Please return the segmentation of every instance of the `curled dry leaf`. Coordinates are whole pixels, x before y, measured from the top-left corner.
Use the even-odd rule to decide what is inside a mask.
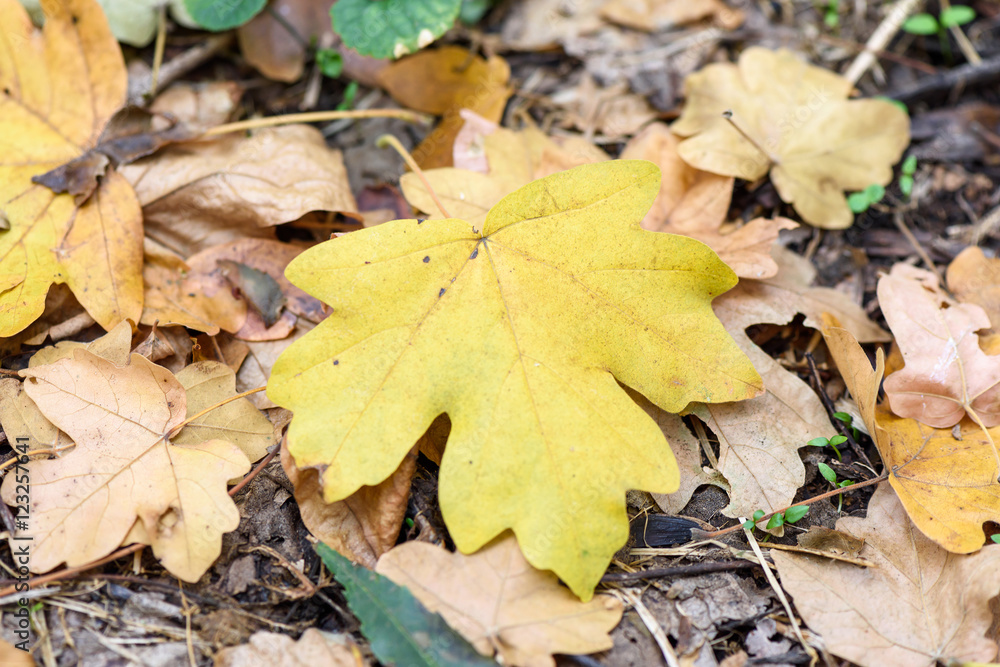
[[[294,494],[303,523],[314,537],[347,558],[370,569],[374,569],[378,558],[391,549],[396,543],[407,507],[411,481],[416,468],[416,454],[412,453],[406,456],[398,469],[379,485],[362,487],[346,499],[328,503],[324,500],[318,471],[310,468],[299,469],[288,451],[287,442],[282,442],[280,455],[283,468],[294,487]]]
[[[235,529],[240,515],[226,492],[226,481],[249,471],[249,462],[241,447],[258,459],[273,440],[272,425],[243,398],[195,420],[169,443],[162,436],[186,417],[233,394],[233,372],[224,365],[204,362],[177,377],[134,353],[123,367],[80,347],[62,349],[57,360],[21,372],[27,379],[24,392],[43,418],[65,433],[77,446],[59,458],[27,464],[37,487],[31,498],[29,533],[34,541],[30,566],[36,572],[46,571],[64,561],[71,566],[89,562],[117,548],[127,536],[151,545],[170,572],[187,581],[196,581],[219,555],[222,533]],[[119,328],[106,336],[105,354],[114,354],[120,344]],[[15,491],[11,475],[0,490],[5,501],[12,502]],[[29,422],[26,437],[39,433]]]
[[[339,151],[329,149],[320,131],[307,126],[293,125],[256,131],[250,138],[236,133],[212,140],[171,147],[154,156],[121,168],[122,175],[133,185],[142,205],[147,234],[183,257],[214,245],[250,236],[266,236],[271,233],[263,228],[292,221],[311,211],[334,211],[356,216],[356,207]]]
[[[563,121],[563,126],[580,129],[588,138],[596,132],[607,138],[619,139],[637,132],[647,123],[656,117],[656,113],[650,106],[645,97],[629,92],[628,84],[623,82],[607,87],[599,87],[591,75],[585,72],[581,83],[574,88],[567,88],[553,95],[550,101],[566,110],[566,116]]]
[[[871,498],[866,518],[845,517],[837,521],[837,529],[866,540],[860,555],[871,563],[866,569],[839,562],[829,562],[772,550],[771,554],[779,572],[781,583],[794,599],[795,605],[812,630],[819,632],[830,652],[865,667],[929,667],[954,661],[993,662],[997,657],[998,643],[985,636],[994,621],[989,601],[1000,592],[1000,545],[989,545],[973,556],[948,553],[915,529],[891,486],[882,483]]]
[[[562,586],[553,574],[533,569],[521,553],[514,537],[508,534],[471,556],[449,552],[432,544],[411,541],[394,548],[379,559],[376,571],[409,590],[429,611],[440,613],[447,623],[464,637],[484,656],[497,656],[504,666],[555,667],[553,653],[584,654],[612,648],[609,632],[618,624],[623,612],[621,603],[611,596],[599,595],[584,604]]]
[[[889,481],[914,524],[929,538],[946,550],[957,553],[971,553],[981,548],[985,539],[982,523],[989,521],[1000,522],[1000,486],[996,479],[996,465],[990,438],[995,442],[1000,438],[1000,427],[991,428],[989,437],[969,419],[962,420],[958,440],[951,429],[934,429],[915,420],[898,417],[883,405],[876,405],[884,367],[883,353],[878,351],[874,371],[866,355],[850,332],[838,327],[835,318],[827,318],[823,334],[830,350],[890,473]]]
[[[628,537],[622,491],[631,488],[670,493],[678,484],[676,468],[662,432],[620,388],[618,381],[639,391],[665,410],[678,411],[692,400],[740,400],[759,393],[759,377],[711,312],[711,299],[734,285],[736,277],[705,245],[684,237],[643,232],[638,224],[659,188],[659,170],[639,160],[581,166],[529,184],[500,201],[479,229],[462,220],[399,220],[345,235],[306,251],[291,263],[287,276],[333,307],[333,314],[279,358],[268,384],[268,397],[295,412],[287,440],[297,465],[320,468],[325,499],[333,502],[387,478],[437,416],[447,412],[453,424],[441,467],[439,503],[451,534],[462,551],[474,551],[512,527],[530,562],[560,575],[578,596],[589,598],[607,563]]]
[[[847,100],[853,84],[833,72],[807,64],[791,51],[750,47],[742,53],[737,64],[712,64],[689,76],[685,82],[686,103],[681,118],[671,126],[675,133],[688,138],[678,148],[683,159],[699,169],[753,181],[769,174],[782,200],[792,204],[805,221],[822,228],[841,229],[851,225],[854,218],[843,191],[859,191],[873,184],[887,185],[892,177],[892,165],[898,161],[909,141],[909,120],[907,114],[889,102],[874,99]],[[731,111],[731,123],[722,115]]]
[[[731,200],[734,178],[696,169],[682,160],[677,150],[680,141],[665,124],[654,123],[630,140],[622,152],[621,159],[646,159],[658,165],[662,173],[660,193],[642,223],[644,229],[685,235],[707,243],[740,278],[769,278],[779,270],[771,255],[771,249],[781,229],[794,229],[798,224],[784,218],[767,219],[759,218],[724,233],[720,228],[725,221]]]
[[[133,189],[115,169],[108,169],[91,197],[78,208],[70,194],[57,194],[32,179],[80,157],[96,144],[112,115],[125,103],[126,75],[122,55],[99,5],[91,0],[50,1],[43,4],[48,18],[43,32],[38,32],[17,0],[0,1],[0,107],[0,216],[10,228],[0,234],[0,338],[20,332],[43,313],[47,292],[52,284],[65,282],[96,322],[109,329],[124,318],[138,320],[142,306],[142,215]]]
[[[413,152],[413,157],[423,169],[453,166],[452,152],[455,139],[464,122],[459,113],[461,109],[467,109],[492,122],[499,122],[511,90],[509,86],[510,68],[506,61],[497,55],[485,60],[460,46],[445,46],[438,49],[426,49],[391,64],[378,73],[379,84],[403,106],[420,111],[443,116],[440,123]]]
[[[278,633],[260,631],[253,634],[247,644],[221,649],[214,658],[214,667],[301,667],[305,665],[328,667],[359,667],[364,664],[363,656],[357,646],[349,641],[338,641],[316,628],[308,628],[297,641],[288,636]]]
[[[954,426],[967,414],[985,427],[1000,426],[1000,356],[988,356],[980,347],[977,331],[991,327],[989,317],[982,307],[971,303],[958,303],[940,288],[934,273],[897,263],[890,273],[879,280],[877,291],[880,306],[902,354],[906,367],[889,375],[885,381],[885,391],[893,412],[900,416],[916,419],[929,426],[944,428]]]
[[[647,32],[656,32],[706,19],[712,18],[722,29],[731,30],[742,24],[744,16],[742,11],[730,8],[720,0],[611,0],[602,6],[600,12],[602,17],[609,21]]]

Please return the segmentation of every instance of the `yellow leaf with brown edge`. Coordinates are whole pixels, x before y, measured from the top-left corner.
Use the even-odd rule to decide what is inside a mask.
[[[806,63],[791,51],[750,47],[742,53],[737,64],[725,63],[711,64],[688,77],[685,82],[686,103],[681,117],[671,126],[674,132],[687,138],[678,148],[683,159],[698,169],[754,181],[769,174],[782,200],[792,204],[805,221],[824,229],[844,229],[855,221],[843,191],[860,191],[873,184],[887,185],[893,177],[892,165],[898,161],[909,142],[909,117],[888,101],[874,99],[848,100],[853,84],[835,73]],[[722,115],[731,112],[731,122]]]
[[[948,551],[955,553],[970,553],[981,549],[986,539],[982,524],[987,521],[1000,522],[1000,486],[996,479],[996,464],[991,444],[981,429],[968,418],[960,422],[960,440],[953,435],[952,429],[936,429],[911,419],[896,416],[884,405],[876,404],[884,367],[882,350],[877,351],[875,369],[851,333],[839,327],[835,318],[827,318],[823,332],[825,340],[873,438],[886,467],[890,472],[889,481],[914,524],[929,538]],[[1000,426],[989,429],[994,442],[1000,439]]]
[[[179,446],[167,441],[164,435],[186,418],[186,389],[170,372],[133,353],[126,366],[119,366],[85,349],[76,348],[69,358],[21,371],[26,380],[25,391],[47,419],[74,440],[76,448],[59,458],[26,463],[32,483],[28,536],[32,539],[30,570],[43,573],[65,562],[70,567],[87,563],[115,550],[136,525],[169,572],[186,581],[196,582],[220,554],[222,533],[236,529],[240,514],[226,491],[226,481],[246,473],[251,468],[246,455],[230,442],[215,439]],[[5,478],[0,494],[6,502],[13,503],[16,492],[13,475]]]
[[[692,401],[736,401],[758,394],[760,378],[712,313],[711,300],[735,284],[736,277],[707,246],[685,237],[645,232],[638,225],[659,188],[659,169],[645,161],[619,161],[583,166],[533,182],[500,201],[477,230],[466,220],[398,220],[346,235],[305,251],[285,271],[290,280],[334,308],[331,316],[287,350],[276,363],[268,387],[269,399],[295,412],[287,437],[297,466],[320,468],[325,500],[332,502],[386,479],[436,418],[447,412],[452,426],[440,470],[439,497],[444,519],[460,551],[474,552],[505,530],[513,529],[530,564],[556,572],[578,596],[588,599],[615,551],[628,538],[624,494],[631,487],[665,494],[678,488],[676,463],[658,426],[618,386],[621,381],[667,411],[678,412]]]
[[[613,644],[609,633],[620,621],[623,610],[619,599],[602,594],[587,602],[581,602],[562,586],[552,574],[536,570],[524,559],[513,536],[506,534],[472,556],[451,552],[431,544],[410,540],[380,557],[376,571],[409,590],[430,612],[440,613],[447,623],[469,641],[482,654],[492,658],[495,653],[503,665],[535,667],[555,667],[554,654],[584,654],[610,649]]]
[[[51,0],[42,4],[47,17],[43,33],[36,30],[17,0],[0,0],[0,215],[11,227],[0,233],[0,338],[20,332],[42,314],[50,285],[65,282],[94,319],[108,330],[123,319],[138,320],[142,306],[142,218],[138,200],[130,185],[113,169],[108,168],[93,194],[79,207],[71,194],[57,194],[32,179],[81,156],[96,144],[111,117],[126,101],[126,73],[121,52],[98,3],[91,0]]]

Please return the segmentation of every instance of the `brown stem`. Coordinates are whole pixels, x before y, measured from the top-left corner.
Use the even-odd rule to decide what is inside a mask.
[[[779,160],[767,150],[745,129],[737,121],[732,110],[726,110],[722,115],[738,133],[759,151],[773,164],[777,164]]]
[[[431,186],[424,173],[412,156],[402,145],[397,138],[389,134],[384,134],[379,137],[376,142],[376,146],[383,148],[386,146],[390,146],[401,156],[408,166],[419,178],[441,213],[447,218],[453,217],[447,211],[437,196],[437,194]]]
[[[371,109],[369,110],[332,111],[309,112],[253,119],[220,125],[207,130],[203,136],[213,136],[237,131],[297,123],[320,122],[345,119],[380,118],[395,118],[416,123],[427,123],[426,115],[406,110],[394,109]]]
[[[198,412],[171,429],[165,436],[165,440],[170,440],[180,432],[183,428],[206,414],[235,400],[266,390],[266,386],[262,386],[242,393],[231,396]]]
[[[694,576],[710,573],[743,569],[755,567],[761,567],[759,563],[748,561],[726,561],[724,562],[713,562],[697,563],[693,565],[650,569],[636,572],[610,573],[604,575],[601,579],[601,583],[610,583],[633,582],[652,578],[671,577]]]
[[[844,493],[846,491],[853,490],[872,485],[887,480],[889,476],[888,470],[879,477],[856,483],[849,486],[836,489],[793,504],[780,510],[767,514],[755,521],[755,525],[779,513],[783,513],[792,507],[805,505],[837,495]],[[724,529],[711,532],[699,532],[696,539],[713,539],[726,534],[739,530],[743,527],[741,522],[735,525]]]

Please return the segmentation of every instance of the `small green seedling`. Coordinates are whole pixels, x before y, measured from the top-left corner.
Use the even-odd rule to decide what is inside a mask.
[[[783,526],[785,524],[793,524],[802,519],[808,513],[809,509],[809,505],[799,505],[788,508],[785,512],[780,512],[773,515],[767,523],[766,528],[770,530]]]
[[[862,213],[868,209],[871,205],[881,200],[885,194],[885,188],[877,184],[872,184],[860,192],[851,193],[847,198],[848,205],[851,211],[856,214]]]
[[[344,64],[342,55],[336,49],[319,49],[316,53],[316,62],[322,74],[327,77],[337,79],[342,73]]]
[[[901,174],[898,181],[900,190],[907,198],[911,195],[914,182],[914,176],[917,166],[917,160],[914,155],[910,155],[904,161],[901,167]]]
[[[965,5],[954,5],[941,12],[936,19],[932,14],[922,13],[916,14],[910,17],[903,23],[902,30],[908,33],[918,35],[937,35],[946,59],[951,62],[952,54],[950,44],[947,37],[947,28],[957,28],[970,22],[975,19],[976,14],[974,9]]]
[[[761,520],[765,514],[763,510],[758,510],[754,512],[752,519],[747,520],[743,523],[743,527],[748,530],[752,530],[755,526],[757,522]]]
[[[1000,544],[1000,534],[993,534],[995,535],[991,535],[991,540],[996,543]]]
[[[840,421],[847,427],[851,429],[851,433],[855,440],[860,439],[860,433],[857,428],[853,426],[853,416],[845,412],[834,412],[833,417]]]
[[[345,88],[343,100],[336,106],[336,111],[343,111],[350,110],[353,106],[359,89],[359,85],[357,81],[351,81]]]
[[[838,460],[842,460],[842,456],[837,446],[847,442],[847,437],[842,435],[838,435],[831,438],[819,437],[811,440],[806,443],[810,446],[821,447],[829,446],[833,449],[834,453]]]
[[[831,484],[836,488],[845,488],[854,484],[854,482],[850,480],[844,480],[838,481],[836,474],[830,466],[821,462],[817,465],[822,476]],[[837,511],[840,512],[842,508],[843,496],[839,494]]]
[[[829,28],[834,29],[839,26],[839,0],[829,0],[825,7],[823,16],[825,25]]]

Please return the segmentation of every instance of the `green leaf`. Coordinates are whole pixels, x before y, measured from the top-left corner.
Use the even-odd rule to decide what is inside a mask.
[[[906,32],[919,35],[932,35],[937,33],[939,28],[938,22],[931,14],[921,13],[909,17],[903,24],[902,29]]]
[[[830,445],[835,446],[841,445],[847,441],[847,437],[843,435],[837,435],[830,439]]]
[[[373,653],[380,662],[417,667],[480,666],[495,665],[494,661],[482,656],[446,623],[440,615],[430,612],[405,588],[376,573],[354,564],[325,544],[319,544],[316,548],[324,563],[344,589],[344,594],[351,609],[361,622],[361,632],[369,640]]]
[[[830,466],[821,462],[817,464],[821,474],[826,480],[832,484],[837,484],[837,478],[835,473]]]
[[[971,7],[964,5],[954,5],[941,12],[940,17],[940,24],[946,28],[961,26],[974,20],[976,16],[975,10]]]
[[[854,482],[850,480],[843,480],[836,485],[840,488],[845,488],[854,484]]]
[[[909,155],[904,161],[901,168],[901,172],[906,175],[912,176],[915,172],[917,167],[917,159],[915,155]]]
[[[858,214],[867,210],[870,204],[868,197],[864,192],[856,192],[850,194],[847,198],[847,202],[850,209],[853,213]]]
[[[785,522],[791,524],[795,523],[804,517],[809,511],[809,505],[798,505],[791,507],[785,511]]]
[[[991,535],[991,540],[996,543],[1000,544],[1000,534],[993,534],[995,535]]]
[[[756,510],[753,515],[753,519],[755,523],[756,522],[762,519],[765,514],[766,513],[762,510]]]
[[[184,5],[194,21],[207,30],[218,32],[228,30],[239,26],[247,22],[262,10],[266,4],[266,0],[227,0],[223,2],[219,2],[212,0],[184,0]]]
[[[875,203],[881,200],[885,194],[885,190],[884,186],[877,184],[872,184],[863,191],[865,195],[868,199],[869,203]]]
[[[900,191],[907,197],[911,195],[914,182],[914,180],[912,176],[904,174],[900,177],[899,182]]]
[[[834,417],[848,426],[852,425],[853,419],[851,414],[844,412],[836,412],[832,414]]]
[[[778,528],[785,524],[785,518],[783,513],[777,513],[771,517],[766,526],[767,529],[770,530]]]
[[[331,8],[332,28],[341,38],[346,46],[362,54],[380,58],[397,58],[416,51],[431,43],[452,27],[460,9],[462,0],[340,0]]]
[[[479,22],[488,10],[493,5],[493,0],[462,0],[459,17],[462,22],[468,25],[473,25]]]
[[[822,437],[817,437],[807,442],[807,445],[812,446],[821,447],[828,446],[830,443],[829,439]]]
[[[343,100],[337,105],[336,110],[341,111],[349,110],[354,104],[357,93],[359,89],[359,85],[357,81],[351,81],[345,88]]]
[[[339,77],[343,69],[343,59],[340,53],[333,49],[319,49],[316,54],[316,62],[323,75],[331,78],[335,78]]]
[[[753,529],[755,524],[753,520],[746,520],[742,525],[745,529],[749,530]]]

